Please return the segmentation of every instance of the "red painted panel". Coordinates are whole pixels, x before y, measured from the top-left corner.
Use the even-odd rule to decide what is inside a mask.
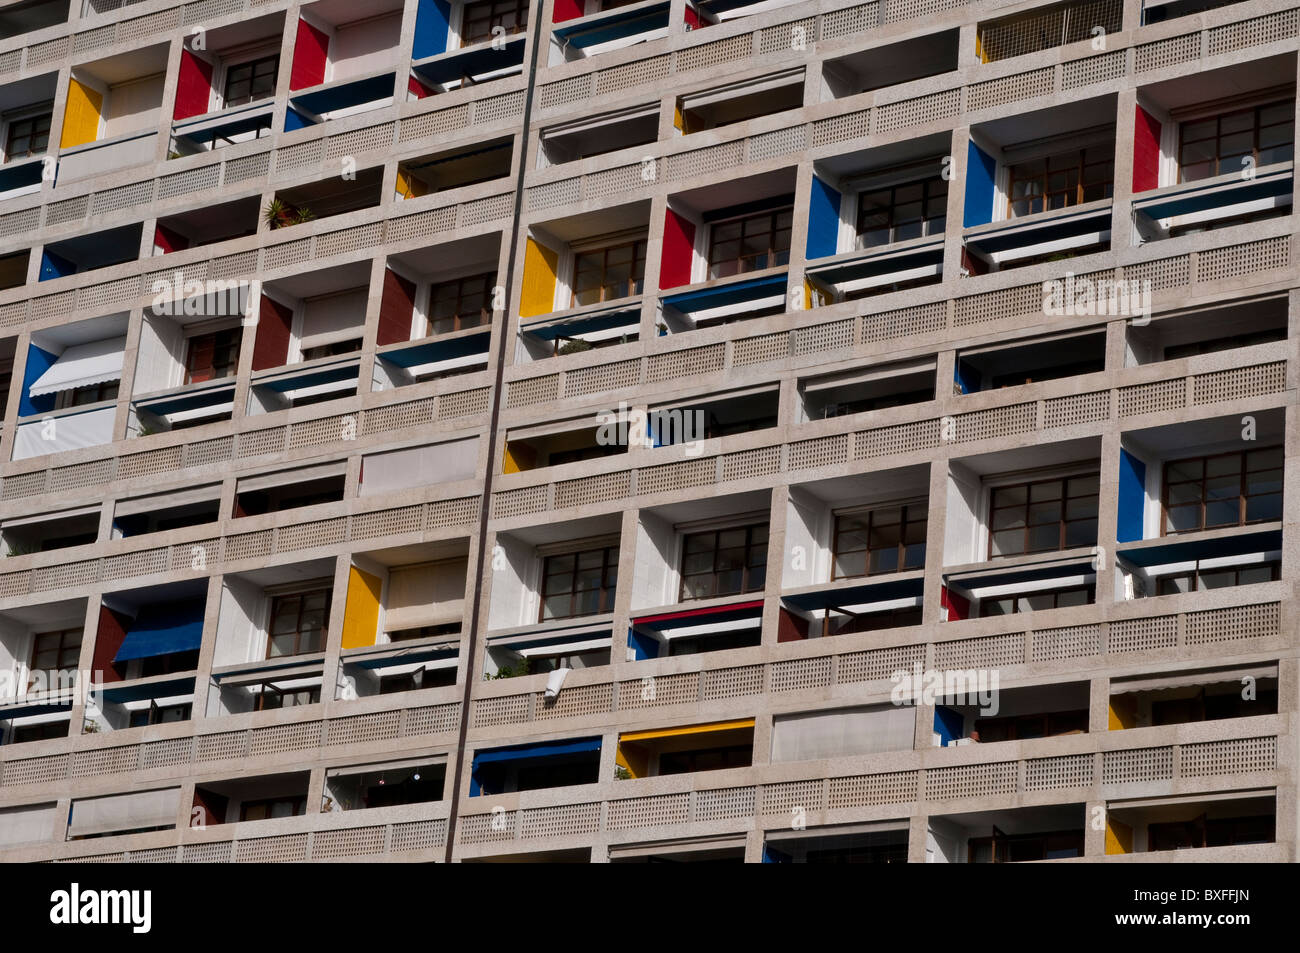
[[[408,91],[413,94],[420,100],[434,94],[434,93],[413,76],[408,78]]]
[[[416,287],[413,283],[387,268],[385,269],[377,333],[377,344],[381,346],[410,340],[412,317]]]
[[[690,283],[692,258],[695,239],[695,224],[668,208],[666,212],[660,279],[660,289],[667,289]]]
[[[808,620],[791,612],[784,608],[780,608],[778,616],[778,643],[793,641],[806,640],[808,636],[809,624]]]
[[[283,366],[286,362],[291,333],[292,310],[263,294],[260,305],[252,359],[252,370],[256,371]]]
[[[161,249],[165,254],[189,248],[189,241],[182,235],[175,231],[157,223],[155,234],[155,246]]]
[[[685,9],[685,15],[684,20],[688,30],[700,29],[701,23],[700,18],[697,12],[689,4]]]
[[[1135,129],[1132,188],[1135,194],[1158,187],[1160,154],[1161,123],[1138,105],[1135,116]]]
[[[290,83],[290,90],[297,90],[324,83],[329,41],[328,35],[300,18],[296,35]]]
[[[101,674],[104,682],[121,680],[121,676],[113,669],[112,660],[121,647],[126,635],[126,619],[106,606],[101,605],[93,653],[92,671]]]
[[[941,605],[948,610],[947,621],[959,621],[967,619],[970,613],[970,603],[968,599],[951,591],[945,587],[941,587]]]
[[[180,120],[209,112],[213,69],[212,65],[196,56],[187,49],[182,49],[181,59],[178,75],[178,82],[173,115],[174,120]]]
[[[555,0],[553,15],[553,23],[560,23],[575,19],[584,15],[584,0]]]

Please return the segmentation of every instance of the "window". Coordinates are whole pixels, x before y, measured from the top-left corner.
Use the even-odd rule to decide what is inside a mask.
[[[1108,144],[1081,149],[1010,165],[1009,176],[1010,218],[1018,217],[1104,199],[1112,196],[1114,175],[1114,147]]]
[[[129,727],[138,727],[175,722],[181,722],[190,720],[192,715],[192,704],[188,703],[175,705],[158,706],[156,702],[151,700],[149,707],[131,712],[129,722]]]
[[[16,744],[35,741],[67,738],[69,726],[69,721],[56,721],[23,726],[15,726],[12,730],[12,736],[9,743]]]
[[[673,752],[664,752],[659,755],[658,775],[671,775],[749,766],[752,764],[752,744]]]
[[[839,514],[836,518],[834,544],[833,579],[897,572],[924,567],[928,507],[925,502],[877,509],[867,512]]]
[[[234,327],[218,331],[191,336],[187,342],[185,384],[189,384],[232,377],[237,373],[242,334],[242,327]]]
[[[1082,831],[1070,831],[1036,834],[1007,835],[995,830],[995,834],[990,837],[969,839],[969,863],[1000,863],[1030,861],[1083,856],[1084,836]]]
[[[1062,550],[1096,544],[1099,482],[1097,475],[1081,475],[993,488],[990,500],[990,558]]]
[[[274,596],[271,601],[267,658],[271,658],[319,652],[323,647],[323,635],[328,625],[331,597],[330,588]]]
[[[484,0],[480,2],[467,4],[463,10],[460,32],[462,47],[492,39],[494,27],[501,27],[506,35],[521,33],[528,25],[529,0]]]
[[[1095,585],[1072,587],[1045,592],[983,600],[980,606],[980,617],[998,616],[1090,604],[1095,601]]]
[[[9,120],[5,149],[4,161],[7,162],[43,154],[47,152],[51,118],[49,114]]]
[[[28,688],[29,692],[38,680],[35,673],[40,672],[47,673],[44,677],[48,680],[56,673],[75,672],[79,664],[82,639],[82,629],[76,628],[34,634],[30,666]]]
[[[358,337],[302,349],[301,360],[305,362],[330,357],[344,355],[360,351],[362,347],[362,339]],[[331,399],[335,395],[331,394],[326,399]]]
[[[680,602],[757,591],[764,589],[767,561],[768,523],[689,534],[684,537],[680,589]]]
[[[975,728],[979,735],[979,741],[983,743],[1044,738],[1076,733],[1086,733],[1088,729],[1088,710],[1080,710],[1039,714],[976,719]]]
[[[920,606],[904,606],[889,609],[858,613],[839,608],[831,609],[825,616],[822,626],[823,637],[856,633],[882,631],[894,628],[907,627],[920,625],[922,621],[922,610]]]
[[[785,207],[716,223],[711,226],[709,248],[709,279],[715,279],[788,264],[793,213],[789,207]]]
[[[646,241],[638,240],[575,254],[575,259],[572,303],[574,307],[627,297],[641,293],[643,286],[646,258]]]
[[[494,274],[490,272],[452,280],[434,285],[431,292],[429,320],[432,334],[441,334],[484,325],[489,320]]]
[[[55,408],[60,410],[78,406],[84,406],[104,401],[115,400],[119,392],[119,381],[112,380],[67,390],[60,391],[56,397]]]
[[[546,557],[543,564],[542,602],[539,621],[577,617],[612,611],[617,580],[618,558],[618,545],[611,546]]]
[[[1198,568],[1194,570],[1160,577],[1157,586],[1157,595],[1164,595],[1206,591],[1214,589],[1280,580],[1280,562],[1271,562],[1263,565],[1209,569]]]
[[[860,250],[926,236],[942,234],[945,228],[948,184],[942,177],[936,176],[860,193],[858,199],[857,246]]]
[[[279,64],[279,54],[273,54],[265,57],[227,67],[223,100],[224,107],[243,105],[274,96]]]
[[[1182,122],[1179,126],[1179,182],[1188,182],[1224,174],[1241,172],[1247,159],[1260,166],[1292,160],[1294,144],[1294,99],[1230,112],[1206,119]]]
[[[1282,500],[1283,451],[1280,447],[1185,459],[1166,463],[1164,469],[1163,500],[1163,533],[1167,535],[1281,519]]]
[[[305,815],[306,795],[299,796],[285,796],[246,801],[241,804],[240,821],[252,821]]]
[[[314,686],[292,689],[282,689],[271,683],[263,683],[255,696],[253,711],[275,710],[319,703],[320,699],[320,686]]]

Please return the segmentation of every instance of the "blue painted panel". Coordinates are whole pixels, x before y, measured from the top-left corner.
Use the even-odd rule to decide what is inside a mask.
[[[26,416],[50,412],[55,408],[56,393],[33,398],[29,396],[30,387],[57,361],[58,356],[29,343],[28,355],[25,367],[22,391],[20,397],[19,416]]]
[[[989,223],[992,219],[996,172],[996,160],[980,149],[972,142],[968,143],[965,199],[964,203],[963,226],[968,228]]]
[[[1143,539],[1144,527],[1146,466],[1143,461],[1125,450],[1121,449],[1119,481],[1117,535],[1120,543],[1136,541]]]
[[[286,108],[285,127],[285,131],[288,132],[307,127],[317,123],[305,117],[291,107]]]
[[[959,386],[962,394],[976,393],[980,390],[982,375],[974,368],[957,361],[955,372],[955,379]]]
[[[941,746],[946,746],[950,742],[964,737],[964,716],[959,712],[953,709],[940,706],[935,707],[934,731],[939,734]]]
[[[629,628],[628,645],[634,649],[635,660],[653,659],[658,657],[660,646],[658,640]]]
[[[812,184],[807,245],[807,258],[812,259],[834,255],[837,251],[841,194],[824,181],[814,176]]]
[[[419,0],[413,48],[413,58],[417,60],[446,52],[449,36],[450,4],[444,0]]]
[[[67,259],[48,249],[44,249],[42,253],[41,266],[38,280],[43,281],[68,276],[76,273],[76,265]]]

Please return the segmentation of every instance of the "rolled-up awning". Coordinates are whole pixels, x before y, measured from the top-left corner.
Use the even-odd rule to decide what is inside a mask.
[[[69,346],[52,366],[31,385],[29,392],[30,397],[44,396],[95,384],[120,380],[122,374],[125,336]]]
[[[1276,663],[1245,666],[1238,668],[1165,674],[1122,681],[1112,681],[1110,691],[1112,695],[1127,693],[1173,689],[1241,681],[1248,676],[1256,681],[1278,677],[1278,667]]]
[[[155,657],[174,653],[199,650],[202,636],[204,606],[201,602],[185,601],[143,606],[114,658],[114,662]]]
[[[175,827],[180,788],[169,788],[162,790],[139,792],[73,801],[68,831],[68,838],[160,827]]]

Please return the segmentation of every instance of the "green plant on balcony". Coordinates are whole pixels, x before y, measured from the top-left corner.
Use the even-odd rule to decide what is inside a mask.
[[[583,339],[567,339],[557,350],[557,355],[563,355],[587,351],[592,349],[592,345]]]
[[[527,675],[531,673],[531,664],[529,658],[524,658],[515,666],[500,666],[495,674],[484,674],[484,680],[493,680],[517,677]]]
[[[272,198],[263,210],[263,218],[270,230],[275,230],[282,228],[305,223],[315,219],[315,214],[307,206],[297,207],[278,198]]]

